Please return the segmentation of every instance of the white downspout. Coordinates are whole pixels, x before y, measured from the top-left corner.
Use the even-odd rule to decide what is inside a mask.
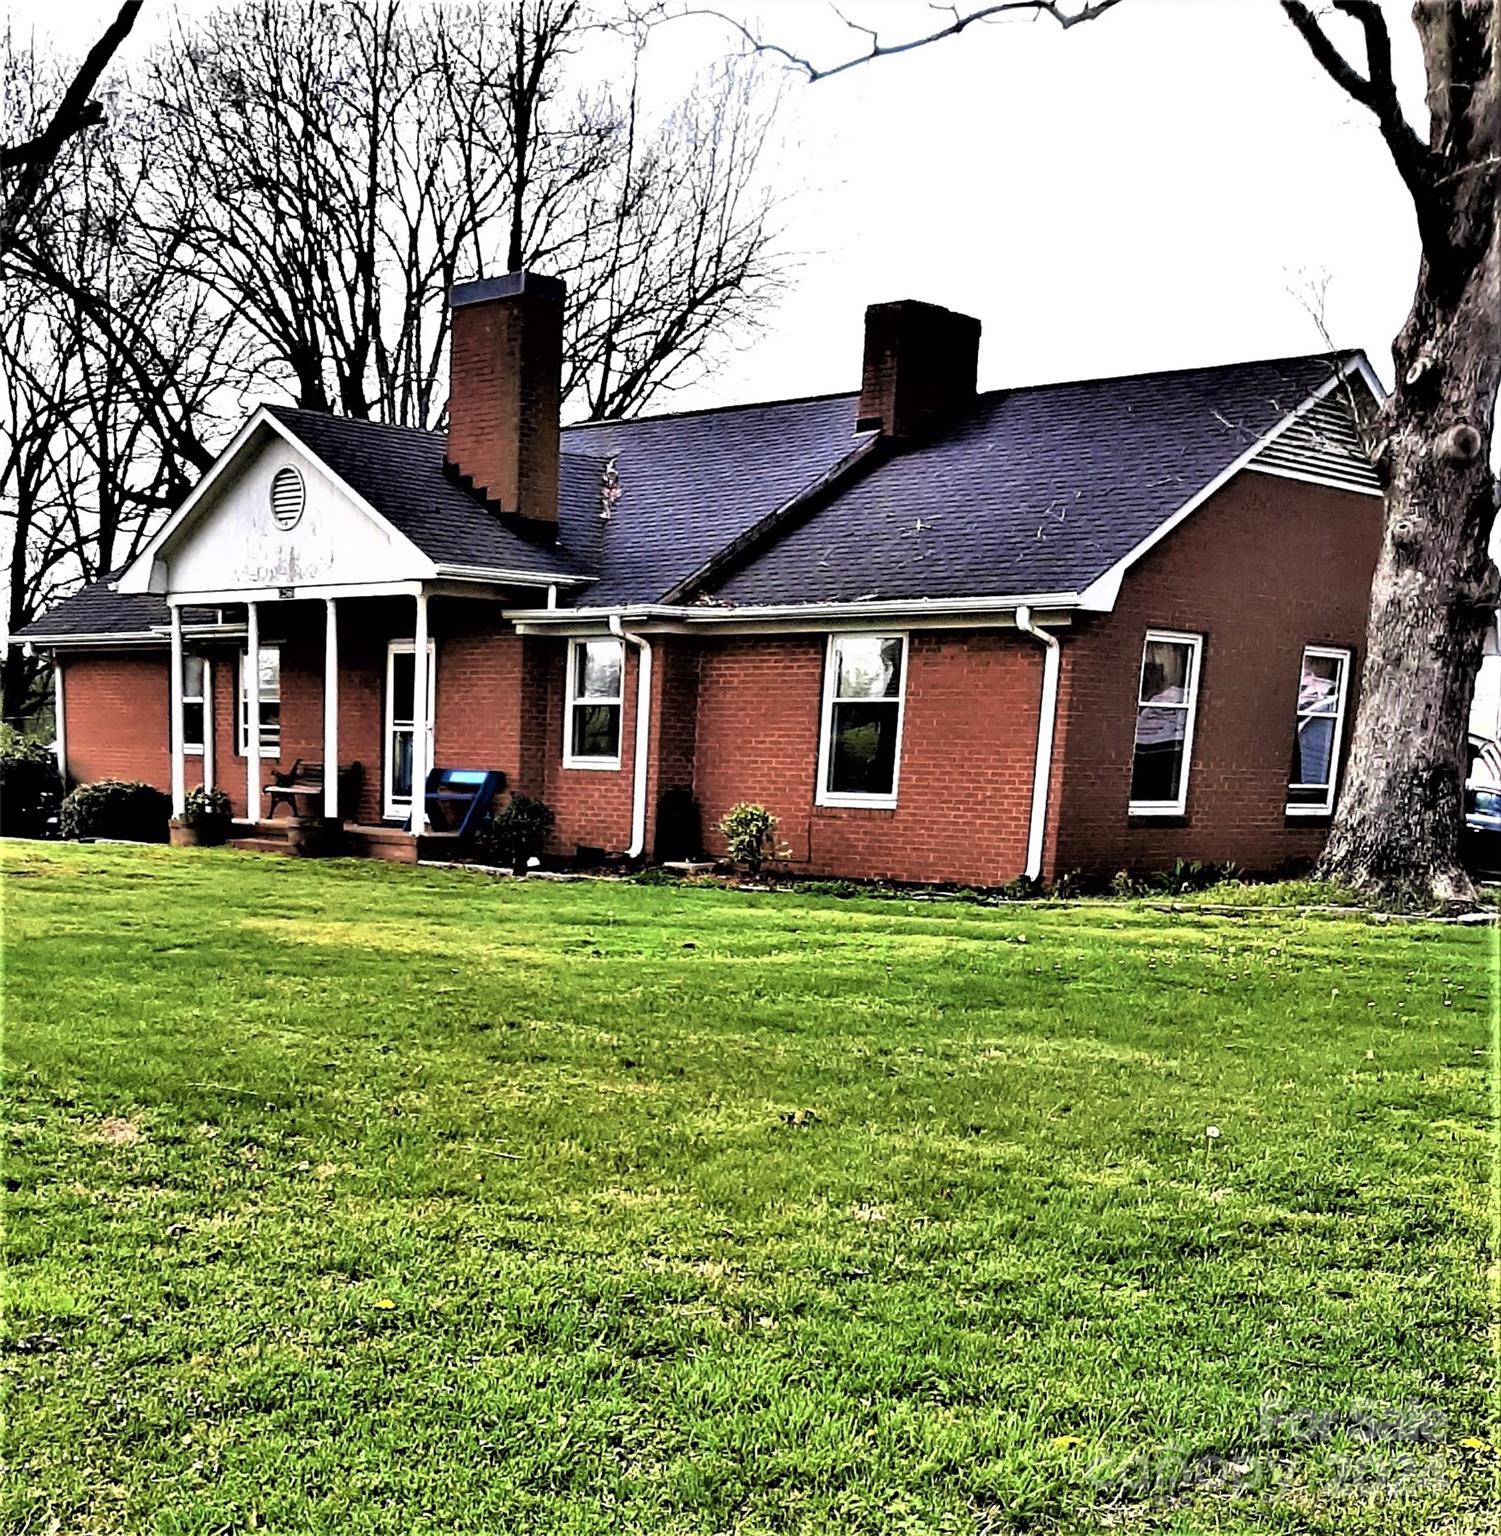
[[[1031,607],[1024,605],[1016,609],[1015,620],[1018,629],[1041,642],[1045,648],[1042,685],[1025,876],[1034,882],[1039,879],[1042,867],[1057,707],[1061,646],[1057,637],[1033,623]]]
[[[641,856],[645,845],[653,653],[651,643],[643,636],[625,630],[620,616],[614,613],[609,620],[610,632],[617,638],[638,648],[639,664],[636,682],[636,715],[633,768],[632,842],[625,856],[633,860]]]

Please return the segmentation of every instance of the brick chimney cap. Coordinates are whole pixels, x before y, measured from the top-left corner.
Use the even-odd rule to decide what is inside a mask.
[[[527,270],[519,270],[497,277],[479,279],[455,284],[451,289],[449,297],[450,308],[454,308],[524,295],[560,303],[564,301],[566,286],[562,279]]]
[[[959,322],[959,327],[965,330],[973,329],[977,334],[982,328],[982,322],[977,318],[929,301],[908,298],[869,304],[866,309],[866,317],[899,311],[905,316],[944,317],[948,320]]]

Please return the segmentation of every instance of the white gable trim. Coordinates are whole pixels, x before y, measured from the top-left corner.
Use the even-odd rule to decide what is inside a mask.
[[[116,590],[127,593],[165,592],[165,580],[160,554],[190,522],[209,493],[264,428],[268,429],[322,473],[350,503],[389,538],[393,546],[412,567],[410,575],[415,581],[437,575],[436,564],[339,476],[298,437],[263,406],[251,416],[173,515],[172,514],[116,582]]]
[[[1343,491],[1348,494],[1364,496],[1382,500],[1385,494],[1378,488],[1356,486],[1327,476],[1257,463],[1246,466],[1248,472],[1323,486]]]
[[[1387,396],[1363,352],[1357,352],[1342,367],[1269,431],[1210,481],[1120,560],[1097,578],[1080,595],[1080,607],[1097,611],[1110,611],[1114,607],[1125,572],[1179,526],[1182,522],[1239,473],[1252,465],[1252,461],[1318,403],[1353,375],[1359,377],[1371,391],[1378,404]]]

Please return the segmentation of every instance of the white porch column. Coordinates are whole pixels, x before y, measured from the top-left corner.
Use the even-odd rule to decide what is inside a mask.
[[[257,601],[252,600],[247,603],[247,640],[243,682],[245,701],[243,706],[246,716],[245,744],[246,758],[246,800],[247,816],[253,823],[261,817],[260,653]],[[235,708],[243,707],[238,699]]]
[[[214,789],[216,762],[215,754],[214,683],[213,662],[205,655],[203,662],[203,751],[202,762],[203,784],[206,790]]]
[[[64,793],[68,791],[68,764],[67,749],[64,668],[60,653],[53,651],[54,706],[55,720],[55,747],[59,772]]]
[[[339,816],[338,787],[338,680],[339,657],[336,600],[331,597],[326,599],[325,633],[324,724],[323,760],[324,764],[324,816],[331,819]]]
[[[419,592],[415,598],[416,608],[414,641],[412,764],[412,806],[411,829],[413,835],[420,835],[428,830],[425,793],[426,779],[430,768],[427,725],[429,705],[428,694],[428,598],[426,592]]]
[[[176,818],[184,815],[186,791],[183,692],[184,682],[184,663],[182,617],[181,609],[175,602],[170,607],[170,775],[172,812]]]

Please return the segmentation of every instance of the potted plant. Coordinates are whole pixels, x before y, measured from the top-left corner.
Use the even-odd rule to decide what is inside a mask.
[[[187,793],[183,815],[172,819],[169,824],[170,842],[175,846],[218,846],[227,839],[232,823],[231,801],[223,790],[198,786]]]

